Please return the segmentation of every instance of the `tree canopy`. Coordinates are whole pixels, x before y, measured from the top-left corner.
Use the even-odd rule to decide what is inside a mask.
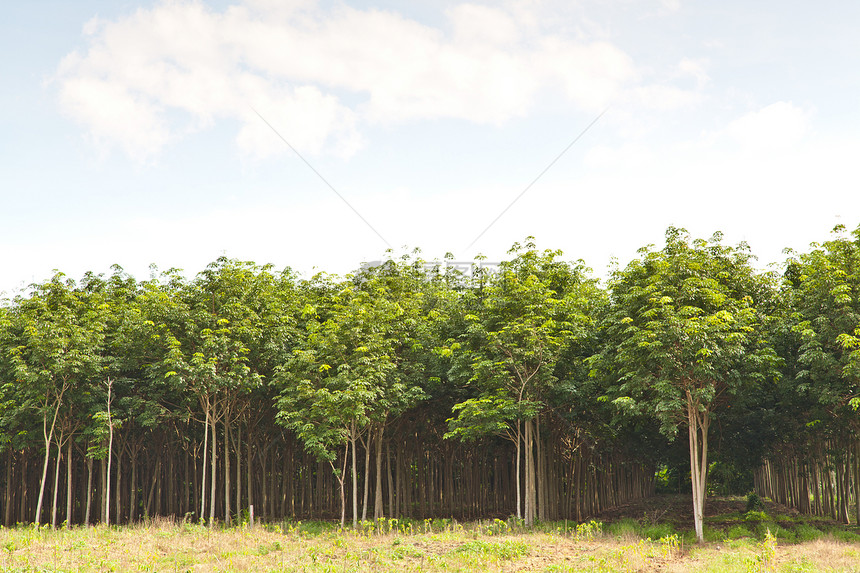
[[[0,477],[4,522],[59,523],[62,502],[68,523],[131,522],[154,514],[213,522],[240,519],[292,516],[339,517],[344,524],[349,506],[353,523],[384,517],[517,515],[527,524],[555,518],[580,519],[626,501],[652,494],[665,474],[673,471],[682,490],[687,476],[700,540],[708,480],[740,494],[751,488],[806,511],[849,521],[860,505],[860,230],[837,229],[832,239],[789,256],[780,275],[758,269],[748,245],[727,246],[718,232],[708,239],[693,238],[683,229],[670,227],[662,247],[647,246],[601,284],[583,262],[538,246],[531,237],[515,245],[493,273],[484,265],[465,275],[447,262],[427,262],[415,251],[342,277],[324,274],[303,278],[290,270],[220,257],[191,279],[172,268],[139,282],[116,266],[108,276],[88,273],[77,282],[59,273],[0,305],[0,451],[6,470]]]

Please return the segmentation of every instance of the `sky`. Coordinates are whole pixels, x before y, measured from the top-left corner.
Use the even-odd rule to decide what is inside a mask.
[[[423,258],[502,260],[513,244],[533,235],[539,248],[562,249],[565,259],[581,259],[603,277],[614,259],[624,266],[646,244],[661,244],[667,226],[678,226],[703,239],[720,230],[726,243],[748,242],[762,267],[785,260],[784,248],[806,251],[812,241],[826,241],[837,223],[855,229],[860,216],[860,4],[837,1],[690,2],[686,0],[499,0],[491,2],[360,0],[33,0],[2,3],[0,14],[0,291],[9,296],[60,271],[77,280],[86,272],[109,273],[115,263],[142,281],[157,269],[181,268],[191,277],[220,256],[291,268],[306,276],[319,271],[343,274],[367,262],[420,249]]]

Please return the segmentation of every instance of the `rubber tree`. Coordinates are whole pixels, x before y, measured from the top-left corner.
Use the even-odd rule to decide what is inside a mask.
[[[836,226],[832,239],[821,244],[813,244],[809,252],[794,255],[788,264],[786,275],[794,312],[791,318],[792,327],[799,340],[795,390],[804,395],[805,401],[818,408],[811,411],[812,417],[807,423],[818,425],[815,432],[830,434],[842,451],[833,452],[838,458],[860,457],[860,417],[857,412],[860,407],[860,226],[848,235],[844,227]],[[845,524],[849,521],[848,488],[839,483],[839,491],[844,493],[839,500],[837,518]],[[855,489],[860,486],[860,472],[855,471]],[[860,496],[855,496],[856,509],[860,509]]]
[[[763,332],[762,326],[767,319],[759,305],[772,293],[770,277],[756,273],[751,264],[751,255],[747,246],[730,247],[722,244],[722,236],[718,232],[709,240],[691,240],[684,229],[670,227],[666,233],[666,245],[659,251],[650,246],[639,250],[639,257],[622,269],[615,269],[610,280],[611,308],[604,320],[606,342],[603,352],[595,358],[595,374],[609,375],[608,397],[622,410],[656,415],[666,436],[673,436],[684,426],[688,433],[694,522],[697,539],[702,543],[708,460],[708,441],[714,409],[738,393],[753,391],[755,385],[777,377],[777,359]]]
[[[501,264],[500,271],[480,294],[481,304],[476,314],[467,315],[468,326],[463,341],[453,343],[448,351],[464,350],[461,357],[471,363],[471,383],[478,388],[478,395],[454,406],[455,417],[450,420],[447,437],[474,438],[485,432],[501,434],[516,443],[517,514],[529,526],[540,516],[537,491],[542,477],[535,464],[535,448],[540,447],[538,418],[545,405],[546,392],[556,380],[555,369],[564,351],[575,339],[583,337],[591,328],[592,320],[587,311],[596,286],[587,276],[583,264],[560,261],[561,251],[538,251],[531,236],[524,245],[515,244],[509,252],[514,258]],[[525,507],[523,512],[520,494],[521,458],[525,463]]]
[[[256,315],[245,303],[244,299],[258,269],[251,263],[243,263],[222,257],[212,263],[190,283],[179,285],[168,303],[171,307],[169,328],[164,337],[167,350],[163,360],[164,376],[172,379],[195,397],[202,412],[204,428],[204,468],[207,454],[210,462],[209,489],[209,525],[214,523],[217,486],[216,475],[218,450],[216,428],[222,422],[228,436],[231,411],[238,397],[261,383],[259,375],[248,366],[250,350],[246,341],[257,336],[259,325]],[[204,471],[201,488],[201,520],[206,515],[206,476]],[[230,521],[230,487],[225,483],[225,520]],[[229,452],[225,451],[225,475],[229,477]]]
[[[352,457],[352,476],[353,527],[358,525],[358,489],[356,447],[360,434],[370,426],[379,401],[384,397],[389,376],[395,368],[392,340],[387,334],[388,327],[399,309],[383,297],[376,297],[352,285],[340,283],[329,301],[321,300],[322,306],[305,305],[303,317],[307,334],[294,351],[292,357],[278,372],[275,380],[279,393],[277,404],[277,421],[294,431],[309,452],[330,464],[339,484],[341,504],[341,526],[345,523],[346,513],[345,476],[348,457]],[[332,286],[327,278],[317,277],[304,288],[331,292]],[[336,463],[342,448],[343,456],[340,466]]]
[[[103,364],[102,355],[105,325],[105,307],[97,296],[77,288],[74,281],[59,273],[47,281],[33,286],[29,296],[17,298],[12,321],[17,324],[18,341],[11,354],[14,373],[22,395],[21,406],[35,409],[41,416],[43,443],[45,451],[38,499],[34,522],[40,525],[51,446],[55,442],[59,451],[68,435],[57,438],[58,430],[69,429],[77,413],[69,405],[76,387],[100,378]]]

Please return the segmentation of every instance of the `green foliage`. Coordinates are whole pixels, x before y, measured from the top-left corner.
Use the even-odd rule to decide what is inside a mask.
[[[575,530],[575,535],[577,539],[590,541],[599,536],[603,533],[604,527],[603,523],[595,520],[591,520],[588,522],[577,524]]]
[[[724,496],[740,494],[749,490],[753,485],[753,471],[751,467],[741,467],[733,461],[719,460],[710,463],[708,473],[708,487],[707,491],[709,495],[720,495]],[[724,451],[722,457],[726,457]]]
[[[451,408],[457,416],[448,420],[449,431],[445,433],[444,438],[457,438],[463,440],[473,440],[490,435],[511,436],[511,421],[534,418],[540,408],[540,404],[529,401],[522,401],[518,402],[506,395],[492,397],[488,396],[470,399],[455,405]]]
[[[763,541],[766,541],[770,538],[782,540],[783,542],[792,543],[796,541],[797,539],[795,532],[785,528],[774,522],[770,521],[763,521],[756,524],[755,531],[758,538]]]
[[[640,537],[641,526],[639,522],[632,518],[624,518],[624,519],[611,523],[606,529],[606,534],[621,539],[636,537]]]
[[[292,272],[221,257],[191,280],[172,269],[139,283],[116,266],[109,276],[87,274],[77,283],[59,273],[11,301],[0,300],[0,447],[16,464],[21,455],[44,456],[43,468],[60,447],[72,443],[73,455],[106,456],[106,435],[112,426],[123,453],[169,431],[180,451],[199,451],[205,421],[242,425],[241,444],[298,438],[306,450],[331,463],[343,480],[348,441],[371,443],[384,429],[395,450],[400,437],[388,432],[414,428],[430,455],[446,455],[474,446],[432,442],[447,438],[463,442],[501,435],[522,447],[524,424],[541,421],[541,446],[563,444],[566,452],[607,447],[622,458],[658,467],[657,490],[689,491],[686,443],[666,445],[687,424],[697,425],[721,450],[709,459],[710,493],[749,491],[752,472],[765,454],[826,444],[832,459],[860,433],[860,230],[839,233],[787,262],[780,291],[772,274],[756,272],[747,245],[725,246],[718,234],[708,240],[692,240],[683,229],[669,228],[663,248],[645,247],[630,264],[615,269],[605,290],[582,263],[563,261],[560,251],[538,250],[531,239],[514,246],[496,276],[478,274],[473,282],[462,282],[449,270],[429,270],[416,253],[343,277],[321,275],[300,281]],[[673,534],[663,526],[621,523],[615,530],[654,539]],[[752,494],[744,520],[776,528]],[[512,454],[510,446],[487,438],[480,443]],[[106,412],[108,378],[113,384],[110,419]],[[534,455],[538,448],[532,443],[520,458]],[[420,469],[408,466],[406,481]]]
[[[746,510],[749,514],[749,512],[764,511],[764,505],[759,495],[755,492],[751,492],[747,494],[746,501]]]
[[[860,537],[857,533],[840,528],[836,527],[828,529],[827,534],[837,540],[850,543],[856,543],[860,542]]]
[[[769,295],[769,277],[758,275],[749,263],[752,257],[745,245],[734,248],[721,245],[721,235],[715,234],[710,241],[690,240],[683,229],[670,228],[666,234],[666,246],[661,250],[641,249],[640,258],[613,273],[611,284],[612,307],[604,322],[608,343],[601,354],[595,357],[593,375],[607,376],[612,382],[609,394],[619,409],[633,414],[650,412],[659,419],[666,435],[676,435],[680,423],[686,422],[688,398],[702,412],[707,412],[726,394],[734,394],[753,383],[773,379],[776,375],[776,356],[762,337],[761,326],[766,319],[759,307]]]
[[[813,541],[824,536],[824,533],[818,529],[810,525],[804,523],[800,523],[794,529],[794,533],[798,542]]]
[[[475,386],[479,395],[464,401],[453,408],[457,416],[449,420],[449,437],[472,439],[483,434],[505,434],[513,441],[512,424],[518,420],[531,420],[541,411],[552,385],[557,381],[556,368],[563,355],[575,344],[591,335],[594,324],[591,308],[600,297],[594,281],[586,277],[587,270],[582,263],[572,264],[560,261],[561,251],[538,251],[530,236],[524,245],[515,244],[509,252],[514,258],[501,264],[500,271],[483,290],[473,312],[465,316],[468,326],[460,341],[451,341],[448,349],[458,349],[455,355],[460,364],[467,364],[471,375],[469,383]]]
[[[728,529],[725,533],[725,538],[729,540],[733,540],[754,537],[754,533],[748,528],[744,526],[739,524],[735,524],[728,528]]]
[[[770,521],[770,516],[766,512],[759,510],[752,510],[746,512],[743,516],[743,520],[749,522],[755,522]]]
[[[475,554],[490,557],[501,560],[510,560],[519,558],[530,553],[530,549],[527,543],[513,539],[509,539],[501,542],[495,542],[480,540],[476,540],[464,543],[456,548],[454,552],[460,554]]]
[[[751,573],[762,573],[771,571],[775,563],[777,547],[777,538],[772,534],[770,530],[767,530],[761,542],[757,547],[757,551],[753,556],[746,559],[745,563],[747,567],[747,571]]]

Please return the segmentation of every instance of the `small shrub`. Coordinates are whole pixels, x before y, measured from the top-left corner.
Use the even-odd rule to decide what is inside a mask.
[[[772,521],[757,523],[756,530],[757,536],[759,539],[766,540],[769,535],[784,541],[792,543],[796,541],[796,535],[791,531],[784,528]]]
[[[586,523],[577,524],[575,531],[575,535],[577,539],[586,540],[590,541],[602,533],[603,527],[602,522],[592,520]]]
[[[724,537],[724,533],[721,529],[709,527],[708,525],[703,525],[703,535],[706,542],[718,542],[723,541]]]
[[[678,556],[680,552],[681,540],[677,534],[671,534],[673,535],[668,535],[659,539],[661,546],[661,551],[664,558],[671,559]]]
[[[743,520],[749,522],[756,521],[760,522],[765,521],[772,521],[769,515],[763,511],[748,511],[743,515]]]
[[[725,534],[725,538],[731,540],[735,539],[750,538],[755,537],[752,531],[746,527],[742,525],[734,525],[727,530]]]
[[[823,536],[822,532],[816,528],[807,524],[800,524],[795,527],[794,531],[797,541],[803,542],[804,541],[810,541],[818,539]]]
[[[837,527],[833,527],[828,533],[835,539],[846,542],[856,543],[860,540],[860,536],[850,531],[845,530]]]
[[[764,506],[763,502],[758,494],[754,492],[750,492],[747,496],[746,501],[746,512],[759,511],[764,511]]]
[[[607,529],[607,533],[621,539],[635,537],[641,537],[640,532],[640,526],[637,521],[631,518],[626,518],[610,524]]]
[[[756,555],[745,560],[748,573],[762,573],[771,571],[775,561],[777,545],[777,538],[768,530],[763,540],[758,546],[758,550]]]
[[[260,544],[258,547],[257,553],[262,556],[264,556],[274,551],[281,551],[282,547],[280,543],[276,541],[270,544]]]
[[[672,525],[668,523],[662,523],[664,524],[647,525],[643,525],[640,530],[640,536],[655,540],[672,536],[676,533]]]

